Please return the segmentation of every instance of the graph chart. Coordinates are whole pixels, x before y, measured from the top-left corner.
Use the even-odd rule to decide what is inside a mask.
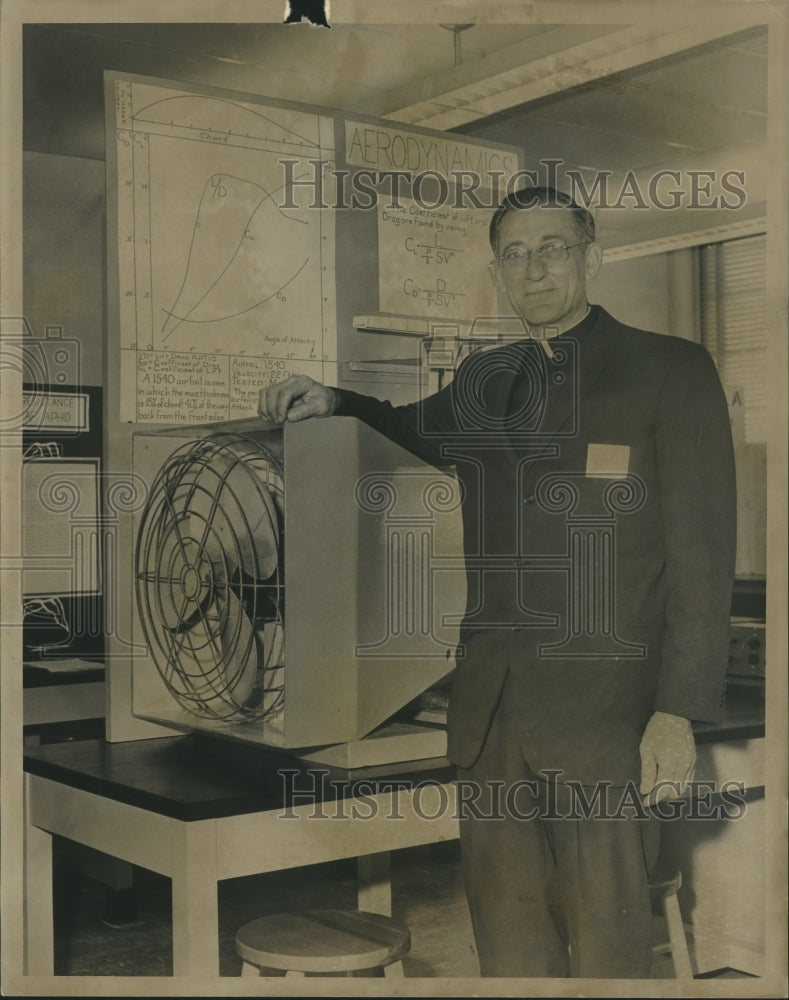
[[[122,382],[121,421],[187,423],[243,417],[254,414],[259,387],[298,371],[327,382],[336,378],[336,340],[333,219],[331,211],[313,205],[308,189],[284,189],[286,177],[314,176],[315,169],[331,171],[334,161],[333,123],[321,115],[178,91],[146,83],[116,80],[114,92],[116,129],[118,266]]]

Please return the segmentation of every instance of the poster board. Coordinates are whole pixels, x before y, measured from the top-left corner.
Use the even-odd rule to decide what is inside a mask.
[[[108,147],[109,188],[117,195],[117,267],[121,379],[120,418],[123,422],[184,424],[246,417],[256,406],[258,387],[276,376],[302,372],[320,381],[334,381],[337,357],[334,300],[333,214],[327,209],[310,210],[306,195],[290,210],[281,208],[281,160],[293,157],[302,173],[312,160],[330,166],[334,157],[332,120],[325,115],[193,91],[162,82],[115,78],[107,95],[115,113]]]
[[[379,309],[384,314],[426,318],[430,321],[459,320],[469,322],[469,317],[494,315],[497,303],[494,287],[480,262],[490,255],[488,231],[492,209],[499,203],[507,182],[519,167],[519,151],[471,141],[457,135],[425,135],[410,128],[351,120],[345,122],[345,164],[357,170],[354,180],[388,171],[407,184],[391,184],[388,196],[377,199],[379,282]],[[410,188],[411,197],[400,197],[401,187]]]

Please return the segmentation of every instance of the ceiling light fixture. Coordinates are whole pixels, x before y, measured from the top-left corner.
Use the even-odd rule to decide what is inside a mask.
[[[459,66],[462,62],[461,37],[461,33],[466,30],[474,27],[474,23],[467,23],[465,24],[441,24],[440,26],[445,29],[453,32],[454,67]]]

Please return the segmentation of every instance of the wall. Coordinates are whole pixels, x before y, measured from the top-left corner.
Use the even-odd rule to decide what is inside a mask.
[[[670,295],[668,254],[657,254],[625,260],[604,261],[598,275],[588,286],[590,301],[600,304],[619,321],[632,326],[661,333],[670,333]]]
[[[23,203],[25,234],[23,252],[23,299],[26,318],[36,336],[44,337],[47,325],[63,326],[63,337],[78,339],[81,347],[80,385],[101,386],[103,378],[104,278],[104,212],[105,182],[103,161],[25,151],[23,155]]]

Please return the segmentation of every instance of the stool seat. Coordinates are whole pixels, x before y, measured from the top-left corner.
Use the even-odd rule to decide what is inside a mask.
[[[260,967],[299,973],[340,973],[387,966],[400,960],[410,947],[410,933],[408,928],[386,916],[362,911],[330,909],[275,914],[254,920],[239,928],[235,941],[236,951],[245,962]]]

